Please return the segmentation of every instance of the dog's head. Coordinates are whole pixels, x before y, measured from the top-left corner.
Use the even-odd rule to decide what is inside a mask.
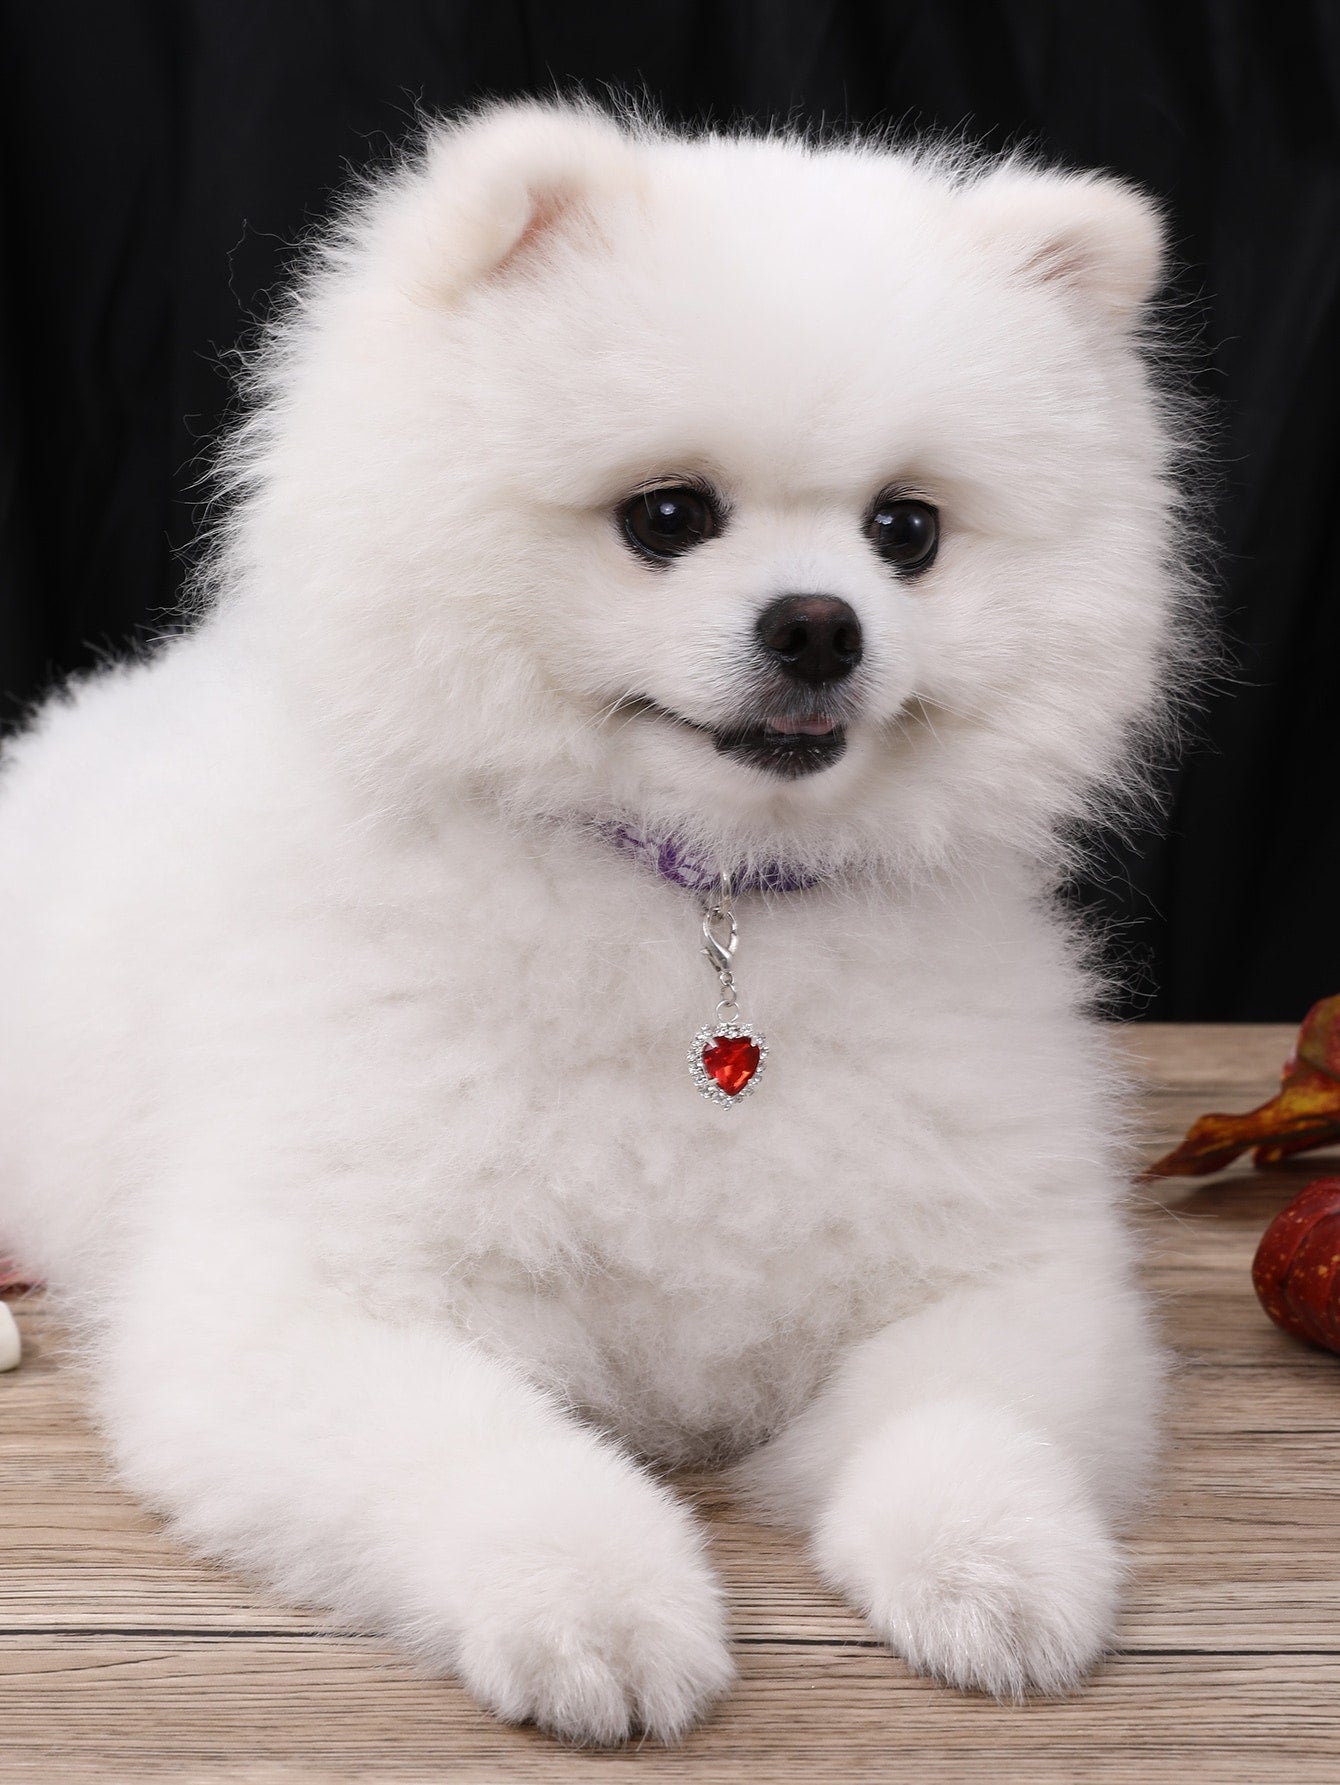
[[[249,492],[232,531],[237,617],[262,649],[284,655],[358,771],[404,796],[431,800],[463,784],[525,810],[637,820],[735,860],[752,852],[827,865],[860,855],[921,861],[965,839],[1019,840],[1032,847],[1117,771],[1129,729],[1151,711],[1177,588],[1169,429],[1137,345],[1137,322],[1160,271],[1160,225],[1146,200],[1110,179],[783,139],[676,138],[579,108],[514,106],[432,133],[423,155],[356,203],[261,360],[264,400],[230,461]]]

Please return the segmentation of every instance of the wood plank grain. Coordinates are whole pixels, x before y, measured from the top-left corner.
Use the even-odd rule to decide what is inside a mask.
[[[1280,1768],[1295,1780],[1334,1779],[1335,1704],[1340,1698],[1340,1655],[1124,1655],[1107,1664],[1080,1698],[1006,1708],[913,1678],[890,1656],[867,1646],[801,1648],[772,1640],[740,1644],[738,1688],[714,1722],[673,1751],[649,1746],[601,1754],[564,1751],[531,1731],[501,1729],[449,1682],[422,1679],[405,1663],[355,1640],[242,1637],[145,1638],[0,1640],[5,1747],[25,1755],[33,1778],[101,1781],[169,1776],[194,1780],[329,1779],[615,1780],[629,1778],[720,1780],[1081,1779],[1258,1781]]]
[[[1137,1532],[1121,1646],[1088,1689],[1069,1701],[1004,1707],[915,1680],[816,1579],[794,1537],[753,1523],[710,1476],[679,1481],[706,1521],[730,1601],[742,1679],[735,1695],[683,1748],[574,1754],[528,1731],[500,1729],[449,1682],[426,1678],[375,1638],[331,1632],[320,1617],[188,1555],[110,1481],[100,1442],[83,1418],[76,1367],[40,1294],[17,1304],[27,1350],[23,1367],[0,1381],[0,1780],[75,1782],[169,1778],[221,1782],[611,1780],[638,1775],[700,1781],[882,1780],[1049,1781],[1254,1781],[1281,1771],[1302,1782],[1335,1778],[1340,1737],[1340,1361],[1292,1341],[1268,1324],[1251,1291],[1248,1266],[1262,1227],[1322,1165],[1305,1160],[1266,1174],[1239,1168],[1219,1178],[1142,1188],[1134,1199],[1161,1321],[1176,1352],[1169,1451],[1157,1493]],[[1119,1039],[1143,1085],[1145,1151],[1150,1158],[1206,1108],[1246,1109],[1272,1092],[1292,1031],[1206,1027],[1125,1032]]]

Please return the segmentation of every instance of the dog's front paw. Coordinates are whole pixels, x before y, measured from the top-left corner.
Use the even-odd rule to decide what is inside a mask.
[[[876,1629],[913,1667],[959,1686],[1017,1699],[1027,1690],[1058,1693],[1076,1684],[1099,1658],[1113,1635],[1122,1571],[1120,1552],[1066,1461],[1052,1446],[991,1409],[957,1401],[917,1409],[880,1430],[850,1464],[816,1532],[816,1553],[824,1574],[864,1611]]]
[[[669,1742],[683,1735],[727,1688],[733,1675],[720,1592],[689,1515],[656,1486],[631,1474],[590,1499],[560,1491],[531,1504],[501,1509],[490,1539],[477,1553],[456,1647],[456,1669],[468,1689],[506,1722],[531,1722],[571,1742],[609,1745],[638,1731]]]

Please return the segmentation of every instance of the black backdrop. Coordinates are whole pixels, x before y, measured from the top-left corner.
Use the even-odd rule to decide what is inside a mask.
[[[117,648],[174,609],[196,515],[198,453],[230,402],[224,357],[264,308],[290,245],[320,214],[344,167],[384,159],[417,110],[580,82],[648,93],[671,117],[793,117],[964,130],[992,148],[1025,141],[1076,164],[1113,167],[1170,201],[1179,266],[1173,289],[1202,387],[1216,408],[1218,604],[1232,671],[1204,705],[1196,746],[1170,777],[1167,819],[1105,854],[1075,895],[1110,918],[1132,1013],[1172,1018],[1296,1018],[1314,997],[1340,990],[1340,541],[1337,537],[1340,277],[1340,2],[1294,0],[961,0],[628,0],[606,7],[509,0],[4,0],[0,24],[0,687],[9,721],[55,676]]]

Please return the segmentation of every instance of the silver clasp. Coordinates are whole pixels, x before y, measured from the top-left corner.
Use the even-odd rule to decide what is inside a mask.
[[[706,906],[702,927],[704,951],[715,972],[722,975],[728,974],[738,945],[738,924],[733,907],[733,889],[730,875],[721,873],[714,893]],[[727,928],[724,937],[718,934],[718,929],[723,925]]]

